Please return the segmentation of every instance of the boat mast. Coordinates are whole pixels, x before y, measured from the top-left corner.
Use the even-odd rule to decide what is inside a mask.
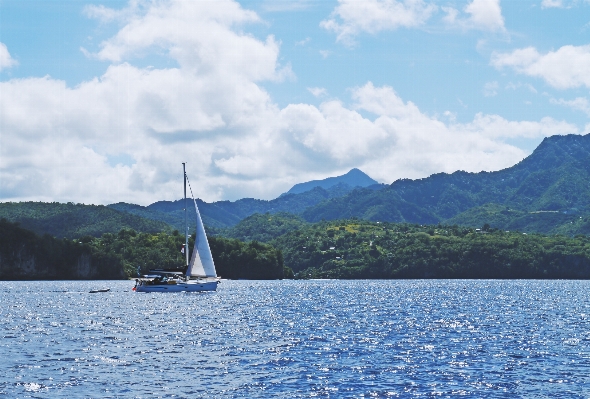
[[[185,233],[185,250],[186,266],[186,270],[188,273],[189,261],[189,256],[188,235],[188,227],[187,210],[186,199],[187,201],[186,190],[186,175],[185,164],[187,164],[183,162],[183,168],[184,190],[184,199]]]

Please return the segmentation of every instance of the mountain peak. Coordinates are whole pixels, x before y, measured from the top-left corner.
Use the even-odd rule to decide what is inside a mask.
[[[523,168],[538,170],[544,170],[555,169],[571,162],[580,163],[578,162],[586,163],[590,156],[590,134],[582,135],[571,134],[567,135],[557,135],[544,138],[540,145],[533,151],[533,153],[512,168]]]
[[[379,183],[357,168],[354,168],[342,176],[331,177],[321,180],[313,180],[308,182],[295,184],[286,194],[299,194],[313,189],[316,187],[320,187],[324,189],[328,189],[339,184],[343,184],[352,187],[350,188],[359,187],[366,187]]]

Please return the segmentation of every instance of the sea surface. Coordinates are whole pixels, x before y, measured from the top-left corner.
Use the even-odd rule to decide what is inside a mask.
[[[590,281],[405,280],[401,281],[356,281],[314,280],[310,281],[223,281],[215,293],[133,293],[133,281],[96,281],[0,282],[0,398],[431,398],[590,398]],[[88,293],[99,288],[111,288],[108,293]]]

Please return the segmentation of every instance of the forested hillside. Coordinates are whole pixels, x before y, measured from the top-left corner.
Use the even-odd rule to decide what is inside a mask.
[[[155,234],[139,233],[132,229],[122,229],[117,234],[105,233],[100,237],[84,236],[73,240],[55,238],[49,235],[40,236],[4,219],[0,219],[0,280],[13,279],[119,279],[141,275],[158,268],[171,269],[183,269],[185,265],[185,258],[180,251],[185,238],[176,231],[170,234],[163,232]],[[218,275],[226,278],[273,279],[283,278],[285,271],[281,253],[270,245],[253,242],[249,243],[219,237],[210,239],[210,244]],[[188,241],[190,249],[194,244],[194,238]],[[292,275],[290,270],[286,269],[287,275]]]
[[[302,228],[309,224],[300,217],[289,213],[282,212],[274,214],[267,213],[265,214],[255,214],[248,217],[239,222],[236,226],[228,229],[218,230],[218,234],[226,237],[238,239],[242,241],[252,241],[269,242],[277,237]]]
[[[77,240],[63,239],[57,239],[47,234],[40,236],[2,218],[0,222],[0,279],[96,279],[117,279],[124,278],[123,268],[118,258],[108,253],[99,253],[86,243]]]
[[[259,232],[268,245],[254,240],[248,242],[222,237],[210,237],[209,241],[218,274],[224,278],[271,279],[289,277],[304,278],[590,278],[590,239],[584,235],[573,238],[501,231],[486,225],[481,229],[442,225],[421,225],[363,221],[359,219],[307,223],[290,215],[264,215],[252,216],[232,230],[237,235]],[[180,269],[184,268],[184,256],[179,252],[185,238],[177,232],[151,234],[123,228],[117,234],[106,233],[99,237],[85,236],[74,240],[54,238],[48,235],[41,237],[2,218],[0,222],[0,279],[100,279],[132,277],[156,268]]]
[[[74,238],[86,235],[99,236],[107,232],[116,233],[123,228],[129,228],[139,231],[149,232],[172,231],[173,229],[166,223],[159,221],[140,217],[126,212],[122,212],[102,206],[67,203],[19,202],[21,203],[8,202],[0,204],[0,217],[12,222],[17,222],[22,227],[41,235],[46,234],[60,238]]]
[[[473,227],[488,223],[494,227],[509,227],[508,223],[496,223],[509,217],[513,214],[491,215],[487,212],[472,213],[456,219],[452,219],[464,212],[492,203],[504,210],[508,209],[521,219],[516,225],[524,231],[532,232],[542,224],[542,231],[549,232],[569,231],[576,234],[585,230],[568,229],[564,224],[572,224],[570,218],[547,218],[541,213],[550,211],[567,215],[576,214],[582,216],[590,214],[590,134],[547,137],[531,155],[513,167],[496,172],[469,173],[461,171],[450,174],[441,173],[419,180],[401,179],[380,191],[356,190],[344,196],[325,201],[306,210],[302,215],[307,221],[332,220],[341,218],[356,217],[368,220],[417,223],[467,223]]]
[[[564,235],[572,237],[581,234],[586,235],[590,234],[590,215],[586,212],[576,210],[558,211],[524,211],[497,204],[487,204],[480,207],[474,207],[456,216],[445,221],[446,224],[455,224],[465,226],[481,226],[486,223],[498,229],[512,231],[518,231],[530,233],[557,234]]]
[[[477,229],[440,225],[432,226],[371,222],[354,219],[316,223],[278,237],[271,241],[272,245],[282,250],[285,264],[293,270],[298,278],[582,278],[590,278],[590,238],[583,236],[569,238],[561,236],[529,235],[516,232],[507,232],[490,228]]]
[[[197,199],[198,207],[204,222],[209,228],[224,228],[234,226],[241,220],[256,213],[271,213],[288,212],[294,214],[300,214],[306,209],[328,199],[342,196],[351,191],[352,187],[345,185],[336,185],[326,189],[318,187],[300,194],[285,194],[271,201],[248,198],[233,201],[220,201],[212,203],[207,203]],[[137,205],[122,203],[107,205],[110,208],[129,213],[146,218],[164,222],[172,226],[176,229],[182,230],[184,225],[184,199],[175,201],[160,201],[145,207]],[[195,213],[191,198],[188,208],[189,218],[194,221]],[[381,185],[373,188],[380,189]]]

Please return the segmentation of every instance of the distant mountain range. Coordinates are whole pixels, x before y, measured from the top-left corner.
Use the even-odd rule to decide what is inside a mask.
[[[319,187],[327,190],[339,184],[343,188],[347,187],[351,190],[358,187],[368,187],[379,183],[357,168],[354,168],[347,173],[343,175],[335,177],[331,177],[321,180],[315,180],[294,185],[286,194],[300,194],[311,190],[317,187]]]
[[[453,224],[477,227],[487,224],[495,228],[528,232],[557,233],[569,235],[590,233],[590,135],[569,135],[547,137],[531,155],[512,167],[495,172],[471,173],[460,171],[451,174],[441,173],[419,180],[401,179],[389,185],[381,185],[356,168],[341,176],[297,184],[286,193],[271,201],[248,198],[232,202],[222,201],[207,203],[197,200],[204,222],[211,229],[216,230],[234,226],[253,214],[286,212],[296,215],[309,222],[356,217],[360,219],[421,224]],[[107,225],[142,229],[172,228],[181,230],[184,223],[183,200],[157,202],[147,207],[124,203],[113,204],[106,207],[75,205],[76,209],[60,204],[22,203],[0,203],[0,216],[38,232],[69,237],[76,233],[97,234],[107,226],[100,219],[111,220]],[[82,218],[84,212],[94,215]]]
[[[450,174],[441,173],[419,180],[401,179],[379,191],[357,190],[306,209],[302,214],[304,219],[311,221],[356,217],[364,219],[429,224],[443,223],[467,225],[477,227],[487,223],[494,227],[505,229],[514,228],[532,232],[589,233],[590,229],[586,216],[590,213],[590,135],[569,135],[547,137],[533,153],[515,166],[496,172],[469,173],[461,171]]]
[[[357,188],[367,188],[371,190],[379,190],[386,186],[380,184],[358,169],[353,169],[344,175],[297,184],[287,192],[275,199],[269,201],[249,198],[241,199],[233,202],[227,201],[219,201],[212,203],[207,203],[197,199],[197,203],[205,224],[210,228],[224,228],[234,226],[245,218],[256,213],[270,213],[287,212],[299,215],[309,208],[329,199],[341,197]],[[165,222],[182,231],[184,223],[184,203],[182,199],[176,201],[160,201],[145,207],[133,204],[121,203],[108,205],[109,208],[129,213],[146,218]],[[189,207],[190,217],[194,217],[194,210]]]

